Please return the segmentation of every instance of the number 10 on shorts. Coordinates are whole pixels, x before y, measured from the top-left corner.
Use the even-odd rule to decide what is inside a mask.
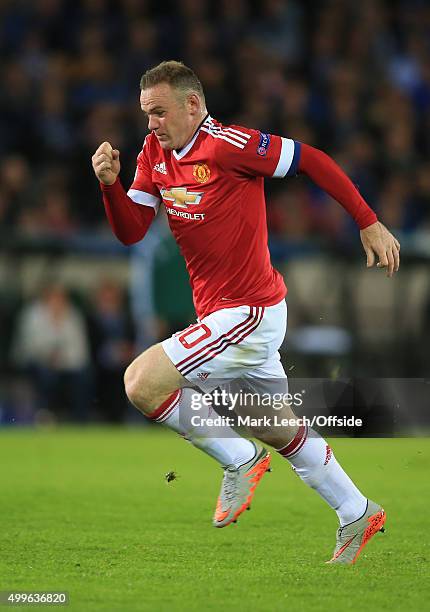
[[[211,336],[211,331],[207,325],[203,323],[199,324],[193,325],[188,328],[178,336],[179,341],[186,349],[190,349]]]

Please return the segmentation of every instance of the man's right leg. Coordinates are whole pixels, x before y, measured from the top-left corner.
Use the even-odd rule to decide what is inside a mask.
[[[150,419],[163,424],[175,431],[219,462],[224,467],[229,466],[238,467],[252,460],[256,453],[256,446],[248,440],[240,436],[230,427],[215,428],[201,425],[195,428],[192,424],[192,416],[196,413],[192,410],[191,399],[199,396],[199,391],[190,387],[190,383],[181,375],[166,354],[160,343],[151,347],[135,359],[127,369],[124,378],[126,393],[131,403]],[[211,407],[203,404],[199,412],[199,416],[203,422],[211,414]]]
[[[205,419],[218,416],[203,402],[199,402],[199,425],[194,427],[192,417],[198,414],[193,410],[192,401],[196,402],[203,395],[194,388],[189,387],[190,383],[180,374],[164,351],[162,345],[158,344],[147,350],[130,365],[125,374],[126,393],[131,402],[149,418],[172,429],[219,462],[224,468],[224,476],[213,520],[214,527],[223,527],[235,521],[241,513],[248,509],[256,487],[262,476],[269,467],[271,458],[267,450],[242,437],[229,426],[214,427],[204,423]]]

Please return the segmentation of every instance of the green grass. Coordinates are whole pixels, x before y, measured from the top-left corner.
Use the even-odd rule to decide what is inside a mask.
[[[337,519],[314,492],[306,488],[278,455],[273,458],[274,472],[264,477],[250,511],[234,525],[216,531],[210,524],[222,473],[214,462],[175,435],[162,430],[124,429],[64,429],[54,430],[4,430],[0,432],[0,590],[68,590],[71,610],[143,611],[280,610],[428,610],[429,542],[429,488],[430,439],[362,440],[335,439],[333,443],[338,460],[370,497],[382,501],[388,514],[386,534],[375,536],[354,567],[325,566],[324,562],[332,553]],[[164,481],[164,473],[174,469],[181,477],[169,485]]]

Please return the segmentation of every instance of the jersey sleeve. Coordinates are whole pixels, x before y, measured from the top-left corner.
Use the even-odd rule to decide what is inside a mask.
[[[217,144],[217,157],[220,164],[225,170],[235,172],[242,175],[281,178],[288,176],[293,176],[297,173],[300,154],[300,143],[291,139],[238,126],[232,126],[216,132]]]
[[[137,165],[134,179],[127,193],[127,194],[136,204],[153,207],[155,214],[157,214],[161,200],[159,192],[152,181],[152,173],[151,166],[148,159],[148,140],[146,137],[145,139],[143,147],[137,158]]]

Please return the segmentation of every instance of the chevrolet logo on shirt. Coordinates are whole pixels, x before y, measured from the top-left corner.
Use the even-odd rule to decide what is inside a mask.
[[[164,189],[161,190],[161,194],[162,198],[168,202],[172,202],[175,207],[182,208],[186,208],[190,205],[195,205],[199,204],[205,192],[197,192],[187,191],[187,188],[181,187],[174,187],[170,190]]]

